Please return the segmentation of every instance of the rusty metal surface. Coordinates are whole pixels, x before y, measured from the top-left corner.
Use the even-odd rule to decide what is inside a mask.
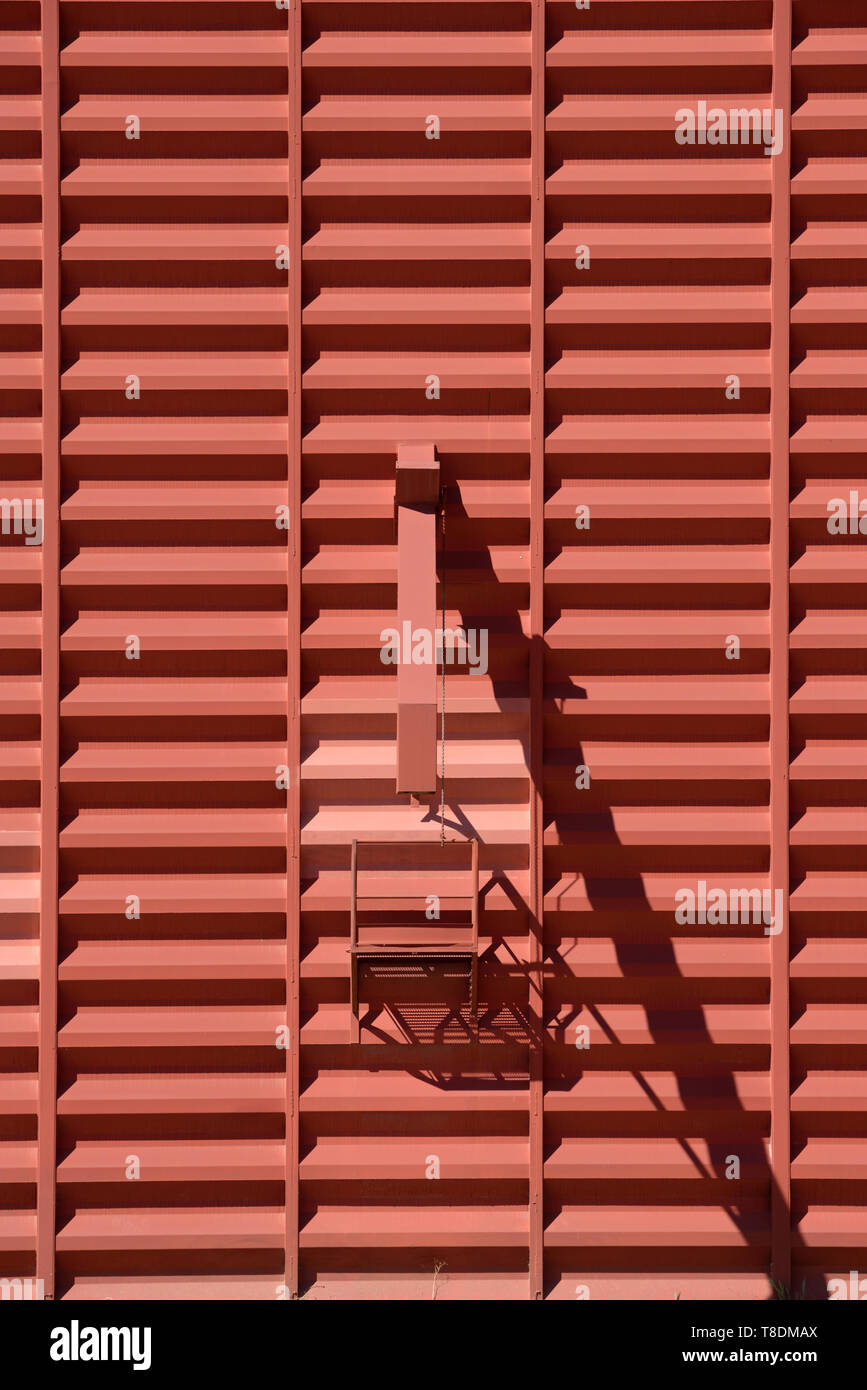
[[[60,1298],[400,1299],[767,1298],[778,1283],[819,1298],[863,1263],[866,1055],[864,414],[866,18],[851,0],[596,0],[585,10],[566,0],[303,0],[303,4],[26,0],[1,6],[0,462],[3,472],[0,734],[0,1273]],[[419,917],[449,929],[449,863],[437,861],[441,836],[479,842],[478,1031],[470,1014],[466,961],[430,964]],[[349,1002],[352,841],[385,842],[380,933],[392,955],[366,970],[355,1030]],[[384,631],[440,627],[444,580],[446,632],[459,635],[445,669],[445,794],[441,802],[442,669],[383,662]]]

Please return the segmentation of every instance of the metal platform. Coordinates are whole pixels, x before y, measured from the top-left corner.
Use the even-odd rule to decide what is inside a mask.
[[[411,936],[420,932],[419,924],[411,922],[393,925],[388,928],[390,933],[405,934],[405,939],[395,941],[359,940],[359,932],[366,929],[360,919],[364,903],[381,902],[389,893],[359,893],[359,873],[365,867],[360,862],[365,850],[372,848],[400,849],[411,853],[415,847],[411,842],[398,846],[391,842],[363,841],[353,840],[351,852],[351,915],[350,968],[351,1041],[360,1043],[359,982],[360,968],[366,962],[435,959],[466,960],[471,1034],[476,1037],[478,1025],[478,956],[479,888],[478,839],[448,840],[445,846],[466,845],[469,852],[465,892],[459,895],[452,892],[436,895],[452,902],[466,898],[468,907],[463,940],[414,941]],[[457,928],[452,921],[442,928],[452,936]],[[378,926],[370,925],[367,930],[376,931]]]

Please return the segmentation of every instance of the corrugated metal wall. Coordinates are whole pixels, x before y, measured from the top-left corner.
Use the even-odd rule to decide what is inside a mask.
[[[866,23],[854,0],[451,0],[138,1],[5,0],[0,113],[3,494],[0,845],[4,875],[0,984],[0,1272],[67,1298],[766,1298],[774,1278],[812,1296],[863,1260],[865,1117],[865,634],[859,499],[867,501],[864,450]],[[399,445],[434,444],[446,492],[438,593],[447,624],[487,633],[488,669],[446,668],[445,829],[482,842],[481,1030],[473,1038],[463,978],[417,965],[364,972],[359,1043],[349,1013],[350,849],[354,837],[397,842],[440,840],[439,799],[395,795],[396,675],[379,657],[398,602],[393,490]],[[677,112],[769,110],[753,144],[676,141]],[[765,891],[765,915],[709,923],[699,904],[716,890],[732,906]],[[423,855],[412,891],[437,893]],[[44,500],[42,545],[23,523]],[[697,920],[675,918],[690,892]]]

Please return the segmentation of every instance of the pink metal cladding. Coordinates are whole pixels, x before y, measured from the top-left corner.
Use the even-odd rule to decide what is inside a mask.
[[[582,11],[570,0],[297,0],[296,4],[23,0],[0,15],[5,92],[0,113],[0,462],[3,497],[44,501],[42,546],[0,537],[0,1277],[39,1278],[57,1298],[767,1299],[773,1278],[813,1298],[861,1264],[867,1237],[867,955],[864,474],[867,265],[864,209],[866,18],[850,0],[603,0]],[[438,770],[446,752],[445,841],[478,846],[477,1018],[465,959],[425,956],[460,925],[440,851]],[[435,665],[382,664],[382,629],[438,630],[441,568],[448,628],[484,637],[485,662],[448,665],[444,751]],[[682,892],[783,896],[772,920],[677,920]],[[675,128],[699,103],[748,116],[748,141],[678,143]],[[352,842],[376,842],[382,893],[353,924]],[[352,945],[401,948],[354,973]],[[445,491],[446,564],[437,553],[440,487]]]

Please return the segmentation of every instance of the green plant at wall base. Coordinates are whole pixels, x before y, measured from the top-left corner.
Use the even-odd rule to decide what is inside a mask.
[[[775,1278],[771,1268],[770,1277],[770,1281],[774,1296],[775,1301],[806,1301],[806,1277],[802,1281],[800,1292],[793,1292],[790,1286]]]

